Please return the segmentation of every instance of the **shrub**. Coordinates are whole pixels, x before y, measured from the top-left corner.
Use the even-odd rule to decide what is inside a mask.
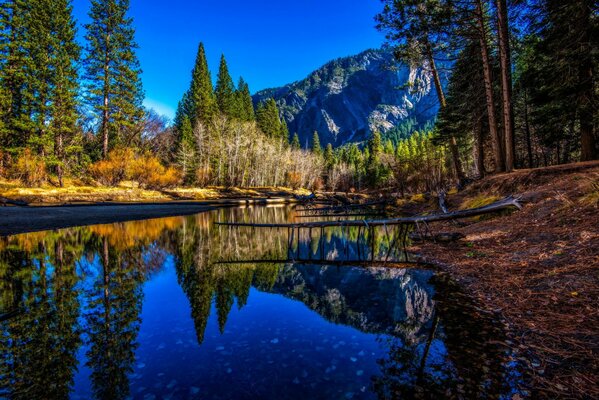
[[[170,167],[166,168],[162,167],[162,172],[152,174],[148,179],[146,183],[146,187],[153,189],[163,189],[175,187],[182,182],[182,174],[177,169]]]
[[[165,168],[155,156],[138,156],[132,163],[130,167],[130,178],[138,182],[141,187],[149,189],[156,189],[158,190],[176,186],[182,181],[182,174],[177,170],[173,168]]]
[[[300,188],[302,184],[302,177],[300,173],[290,171],[286,173],[286,179],[285,179],[287,183],[291,188],[295,190]]]
[[[103,185],[110,186],[115,186],[125,179],[129,177],[129,166],[135,161],[133,149],[124,148],[122,149],[116,149],[110,152],[106,160],[102,160],[90,165],[89,169],[92,176]]]
[[[32,153],[30,149],[25,149],[15,162],[13,168],[13,174],[14,178],[18,179],[24,184],[29,187],[40,186],[47,181],[47,170],[45,160],[41,157]]]

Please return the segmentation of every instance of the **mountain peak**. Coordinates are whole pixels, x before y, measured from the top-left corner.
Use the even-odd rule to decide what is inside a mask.
[[[258,103],[271,97],[275,99],[283,117],[286,121],[292,134],[297,131],[301,143],[307,143],[311,138],[314,131],[318,131],[322,145],[330,143],[337,147],[352,142],[363,142],[376,130],[386,132],[409,120],[417,125],[426,123],[435,117],[438,110],[437,99],[431,91],[431,80],[426,72],[397,63],[391,51],[387,49],[368,49],[356,55],[336,59],[327,63],[310,74],[304,79],[281,87],[262,90],[253,96],[254,102]]]

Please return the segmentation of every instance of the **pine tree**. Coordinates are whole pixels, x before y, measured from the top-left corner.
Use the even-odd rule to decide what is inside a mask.
[[[237,88],[236,97],[237,95],[237,106],[239,109],[238,114],[241,120],[247,121],[251,121],[255,120],[255,113],[252,99],[248,84],[244,80],[242,77],[240,77]]]
[[[453,11],[451,2],[436,0],[415,1],[411,0],[382,0],[385,5],[383,11],[375,17],[377,24],[377,29],[386,32],[386,36],[389,41],[395,44],[395,55],[398,60],[426,68],[431,73],[441,108],[446,107],[446,101],[440,76],[435,57],[441,51],[446,52],[449,45],[454,24],[452,17]],[[450,145],[455,174],[458,181],[462,181],[464,176],[459,155],[457,143],[455,138],[451,138]]]
[[[256,114],[256,118],[259,128],[268,136],[274,138],[281,138],[281,122],[278,109],[275,100],[270,97],[266,102],[259,104]]]
[[[299,137],[297,133],[294,133],[293,138],[291,142],[291,148],[294,149],[298,150],[301,149],[301,145],[299,139]]]
[[[335,156],[333,150],[332,144],[328,143],[325,150],[324,154],[325,166],[329,170],[333,168],[335,164]]]
[[[185,107],[188,116],[194,127],[199,122],[206,124],[211,121],[218,110],[218,106],[214,95],[210,70],[209,70],[203,43],[200,43],[197,54],[194,68],[192,72],[192,79],[189,91],[187,95],[188,99],[186,100],[188,104]]]
[[[137,47],[134,38],[133,20],[127,16],[130,0],[92,0],[90,14],[91,22],[85,26],[87,31],[86,37],[87,43],[85,63],[86,70],[85,77],[88,84],[88,103],[100,122],[100,130],[102,137],[102,150],[104,159],[109,151],[110,141],[114,144],[125,140],[134,141],[139,133],[136,127],[144,116],[144,112],[142,104],[144,96],[141,79],[141,70],[135,51]]]
[[[49,0],[50,10],[49,16],[52,47],[53,52],[50,58],[50,67],[53,72],[51,79],[52,92],[49,116],[51,121],[50,126],[50,133],[53,138],[53,153],[56,165],[56,170],[60,185],[63,185],[64,167],[68,153],[81,151],[77,143],[73,141],[77,133],[77,126],[78,114],[77,109],[78,103],[77,99],[79,88],[78,73],[76,64],[80,55],[80,49],[75,40],[76,36],[76,24],[72,15],[73,9],[70,0]]]
[[[280,135],[279,133],[280,138],[284,141],[285,144],[289,143],[289,130],[286,121],[283,119],[281,119],[280,126]]]
[[[31,79],[27,72],[26,67],[32,63],[27,50],[29,46],[27,35],[28,16],[30,12],[30,4],[24,0],[6,0],[0,9],[0,87],[0,117],[2,121],[0,135],[0,144],[7,150],[16,150],[25,146],[29,140],[30,133],[33,129],[29,109],[29,103],[34,96],[32,92]]]
[[[224,115],[232,117],[236,117],[236,103],[235,88],[231,77],[229,73],[227,64],[224,54],[221,57],[215,92],[216,101],[220,112]]]
[[[317,131],[316,130],[313,134],[312,143],[312,152],[316,155],[321,156],[323,151],[320,142],[319,135]]]

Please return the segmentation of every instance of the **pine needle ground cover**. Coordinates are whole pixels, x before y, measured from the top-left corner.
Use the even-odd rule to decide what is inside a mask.
[[[455,209],[466,203],[476,202],[486,195],[521,195],[525,205],[522,211],[480,221],[471,221],[464,226],[449,225],[433,227],[461,233],[466,237],[455,244],[419,243],[413,248],[424,260],[439,263],[456,278],[486,309],[493,310],[511,333],[510,346],[516,349],[529,368],[528,382],[533,389],[533,396],[540,398],[595,398],[599,397],[599,251],[599,208],[594,201],[599,170],[599,162],[590,162],[517,172],[489,177],[448,198],[449,207]]]

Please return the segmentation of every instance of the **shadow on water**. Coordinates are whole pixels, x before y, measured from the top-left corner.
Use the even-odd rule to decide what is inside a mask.
[[[86,227],[0,238],[0,345],[2,360],[0,371],[0,396],[15,399],[92,397],[100,399],[140,398],[151,382],[143,382],[138,347],[151,340],[139,337],[145,300],[144,287],[173,266],[176,280],[188,301],[195,338],[194,352],[218,343],[219,335],[209,333],[212,319],[221,335],[228,332],[248,339],[244,345],[257,354],[260,345],[257,338],[238,328],[239,310],[250,313],[254,292],[266,294],[273,310],[293,307],[274,295],[300,303],[324,318],[324,323],[310,316],[306,326],[317,326],[316,333],[345,327],[336,346],[349,340],[376,341],[378,350],[363,356],[373,358],[371,367],[354,367],[358,357],[350,356],[350,363],[338,364],[341,350],[302,336],[297,327],[274,326],[292,343],[301,343],[278,356],[283,363],[300,348],[315,348],[314,358],[290,360],[289,378],[271,379],[272,374],[283,373],[275,362],[249,358],[249,367],[262,375],[236,375],[236,385],[219,385],[232,369],[223,364],[223,375],[209,376],[202,370],[196,370],[193,377],[205,397],[218,398],[337,398],[509,398],[519,377],[511,363],[503,332],[492,317],[478,309],[451,281],[429,269],[393,268],[383,262],[405,258],[403,252],[393,247],[397,230],[328,229],[323,232],[306,231],[292,238],[287,230],[241,229],[213,225],[215,221],[248,222],[294,222],[294,212],[290,207],[225,209],[189,217],[178,217]],[[180,398],[198,397],[195,386],[186,387],[182,371],[178,386],[154,384],[155,394]],[[310,384],[297,385],[298,377],[313,376]],[[333,358],[332,365],[320,367],[325,353]],[[81,380],[90,388],[88,393],[82,390]],[[228,319],[232,314],[235,321],[228,329]],[[174,365],[184,362],[173,355]],[[293,364],[305,366],[293,372]],[[299,389],[289,391],[290,383]],[[175,367],[169,374],[178,376]]]

